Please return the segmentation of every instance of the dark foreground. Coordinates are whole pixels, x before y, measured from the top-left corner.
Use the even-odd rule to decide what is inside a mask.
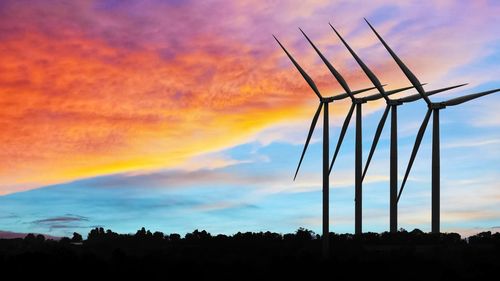
[[[123,277],[174,279],[209,278],[238,280],[243,279],[264,279],[271,275],[283,278],[319,278],[341,280],[364,278],[372,280],[438,280],[476,280],[497,276],[500,269],[500,233],[483,232],[466,240],[456,233],[436,235],[426,234],[419,231],[375,234],[368,233],[361,236],[345,235],[332,235],[331,240],[332,247],[331,258],[327,260],[321,258],[321,241],[318,236],[306,230],[300,229],[295,234],[257,233],[239,233],[233,236],[218,235],[212,236],[204,231],[189,233],[183,239],[177,234],[165,235],[159,232],[152,233],[143,229],[132,235],[121,235],[101,229],[93,229],[86,240],[82,241],[80,235],[75,234],[72,239],[64,238],[59,241],[46,240],[41,236],[30,235],[23,239],[0,239],[0,269],[4,276],[12,272],[16,278],[25,276],[75,278],[89,277],[97,279]]]

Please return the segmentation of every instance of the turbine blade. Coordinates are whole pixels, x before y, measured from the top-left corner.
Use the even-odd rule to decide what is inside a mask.
[[[330,22],[329,24],[334,31],[354,58],[362,69],[365,74],[370,80],[372,83],[382,95],[384,99],[389,100],[389,99],[384,90],[381,83],[377,77],[375,75],[359,57],[343,38],[331,24]]]
[[[354,91],[352,91],[353,96],[354,95],[370,90],[376,89],[376,87],[372,86],[374,87],[370,87]],[[387,86],[387,84],[383,84],[385,85],[381,85],[383,86]]]
[[[407,180],[414,161],[425,132],[427,125],[429,121],[432,110],[428,109],[424,119],[418,132],[414,146],[412,152],[407,168],[405,174],[397,199],[398,202],[403,190]]]
[[[344,121],[336,148],[332,161],[329,168],[329,174],[330,174],[337,156],[345,135],[352,116],[355,106],[354,102],[353,104],[352,102],[351,107]]]
[[[441,92],[450,90],[456,88],[461,87],[467,85],[467,83],[463,84],[462,84],[434,90],[426,92],[428,96],[436,94]],[[412,102],[417,100],[421,98],[421,96],[418,92],[417,94],[415,94],[398,99],[398,101],[405,103],[408,102]]]
[[[356,95],[370,90],[376,89],[376,87],[368,87],[370,88],[366,88],[354,91],[351,92],[352,95]],[[349,97],[349,95],[348,93],[344,93],[332,97],[332,100],[340,100]]]
[[[390,106],[388,106],[390,105],[386,106],[385,110],[379,122],[373,141],[368,158],[362,175],[362,181],[364,180],[366,173],[370,163],[381,134],[387,118],[389,112]]]
[[[409,86],[407,87],[391,90],[386,92],[387,95],[391,95],[414,88],[413,86]],[[370,101],[377,100],[383,97],[384,96],[380,93],[376,93],[378,94],[375,94],[361,98],[364,99],[366,101]]]
[[[414,88],[414,86],[409,86],[401,88],[398,89],[390,90],[386,92],[389,96],[390,95],[404,91]],[[424,83],[423,85],[425,85]]]
[[[324,104],[320,102],[320,103],[316,112],[315,113],[311,123],[307,138],[305,143],[304,148],[299,161],[298,166],[295,173],[294,178],[294,182],[296,178],[298,173],[303,159],[307,149],[309,143],[311,138],[318,119],[320,113],[323,105]]]
[[[324,56],[320,51],[305,33],[302,29],[298,28],[304,36],[317,53],[335,78],[346,92],[347,94],[351,95],[351,98],[354,98],[351,93],[351,91],[346,81],[343,77]]]
[[[442,102],[443,105],[448,106],[452,106],[460,104],[477,98],[494,93],[500,91],[500,88],[492,90],[491,90],[474,94],[472,94],[460,97],[455,98]]]
[[[273,35],[274,38],[278,43],[292,62],[297,69],[318,97],[319,98],[321,99],[322,97],[316,85],[309,75],[305,72],[302,68],[295,60],[285,48],[277,38]]]
[[[420,82],[417,78],[410,70],[401,60],[388,45],[384,40],[367,20],[365,18],[365,20],[375,34],[396,62],[405,75],[417,90],[418,92],[426,102],[427,104],[431,104],[431,102],[427,96]]]

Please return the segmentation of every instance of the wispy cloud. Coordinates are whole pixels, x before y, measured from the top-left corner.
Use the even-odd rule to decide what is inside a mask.
[[[491,103],[484,103],[477,107],[473,110],[473,114],[470,115],[469,122],[473,125],[479,127],[496,127],[500,126],[500,113],[497,106],[495,101]],[[498,102],[498,99],[494,100]]]
[[[46,231],[50,232],[57,229],[71,229],[88,228],[89,226],[80,224],[83,222],[86,223],[90,222],[88,217],[71,214],[66,214],[63,216],[51,217],[32,221],[31,223],[43,229]]]
[[[177,166],[178,169],[189,171],[206,170],[211,170],[223,168],[236,165],[248,163],[252,163],[254,160],[251,159],[241,160],[234,159],[228,156],[218,153],[208,153],[210,154],[205,154],[193,157],[188,160],[184,163]]]
[[[251,208],[259,208],[255,205],[246,203],[238,202],[225,201],[221,201],[221,202],[208,203],[196,206],[195,209],[200,211],[205,212],[224,210]]]
[[[479,147],[498,144],[500,143],[500,139],[489,139],[485,140],[477,139],[467,139],[463,140],[459,140],[452,142],[448,142],[442,146],[444,147],[442,148],[456,148],[475,147]]]
[[[33,222],[33,223],[38,224],[43,224],[62,223],[79,221],[88,221],[88,218],[81,216],[71,215],[67,215],[65,216],[48,218],[34,221]]]

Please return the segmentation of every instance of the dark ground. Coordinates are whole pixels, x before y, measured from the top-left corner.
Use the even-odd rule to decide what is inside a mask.
[[[423,233],[417,229],[411,232],[402,231],[395,234],[385,233],[367,233],[360,236],[331,234],[331,258],[327,260],[321,258],[321,239],[312,232],[300,228],[295,234],[257,233],[239,233],[232,236],[219,235],[212,236],[204,231],[194,231],[183,238],[177,234],[165,235],[159,232],[152,233],[143,229],[132,235],[121,235],[101,229],[91,230],[87,240],[82,241],[77,233],[72,239],[64,238],[59,241],[46,240],[41,236],[30,235],[23,239],[0,239],[0,269],[5,277],[12,273],[16,278],[30,276],[56,278],[91,278],[95,279],[125,277],[162,279],[189,280],[193,278],[240,279],[266,279],[271,275],[296,279],[308,279],[316,278],[341,280],[362,278],[372,280],[479,280],[487,278],[496,279],[500,269],[500,233],[484,232],[465,239],[454,233],[436,235]]]

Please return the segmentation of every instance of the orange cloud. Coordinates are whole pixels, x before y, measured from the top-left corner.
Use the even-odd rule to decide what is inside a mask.
[[[270,32],[275,30],[300,63],[307,69],[325,95],[339,93],[339,88],[297,31],[293,38],[279,32],[292,32],[291,22],[309,22],[309,16],[319,12],[320,17],[311,17],[312,25],[321,18],[323,34],[312,36],[319,42],[338,43],[327,26],[328,21],[321,9],[355,10],[352,5],[330,5],[325,1],[298,10],[293,2],[267,4],[257,9],[248,9],[248,3],[231,4],[222,2],[214,5],[164,5],[140,7],[141,3],[126,3],[112,7],[86,1],[72,1],[70,5],[60,3],[23,5],[15,1],[4,4],[0,35],[0,158],[0,195],[46,184],[111,173],[145,169],[157,169],[175,166],[203,153],[220,149],[243,142],[264,128],[285,120],[309,118],[314,111],[315,96],[272,40]],[[446,25],[425,38],[424,34],[406,48],[405,57],[419,73],[429,70],[434,72],[459,65],[478,55],[477,49],[469,48],[465,54],[459,51],[446,56],[451,44],[465,40],[462,36],[455,36],[419,57],[409,56],[408,51],[422,51],[422,46],[457,29]],[[362,88],[370,85],[346,52],[327,52],[329,58],[333,58],[354,88]],[[387,55],[370,62],[378,73],[383,73],[382,82],[390,84],[390,88],[408,84]],[[365,32],[357,36],[355,30],[345,30],[346,34],[365,57],[377,39]],[[390,42],[411,42],[405,32],[396,31],[396,35]],[[380,25],[385,34],[398,26],[393,21]],[[377,5],[370,3],[355,13],[369,14]],[[464,22],[478,28],[485,23],[473,17]],[[379,107],[380,102],[367,105],[367,113]],[[415,10],[402,5],[399,9],[409,9],[414,14]],[[484,13],[485,7],[481,6],[475,9]],[[441,63],[454,60],[451,66]],[[486,41],[484,34],[479,39]]]
[[[74,38],[63,40],[54,40],[38,33],[30,33],[4,41],[1,47],[0,94],[2,129],[0,133],[1,150],[0,177],[3,186],[1,192],[6,193],[37,185],[109,173],[140,169],[161,168],[176,165],[194,155],[220,148],[241,141],[271,123],[304,114],[301,101],[311,98],[304,84],[290,74],[289,69],[277,70],[273,67],[276,56],[263,60],[257,70],[255,60],[245,50],[245,46],[234,46],[240,52],[236,57],[222,54],[208,54],[201,51],[187,52],[171,60],[163,60],[156,52],[142,51],[126,52],[96,40]],[[306,94],[296,95],[297,88]]]

